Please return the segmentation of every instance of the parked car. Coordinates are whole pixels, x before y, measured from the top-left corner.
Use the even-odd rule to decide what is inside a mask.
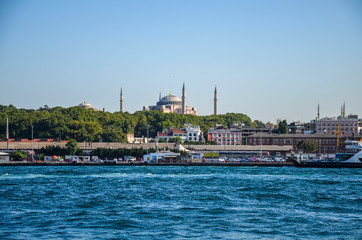
[[[136,158],[131,156],[124,156],[124,160],[128,162],[132,162],[136,161]]]

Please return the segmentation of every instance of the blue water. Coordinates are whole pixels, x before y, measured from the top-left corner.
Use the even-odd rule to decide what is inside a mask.
[[[0,167],[0,239],[362,239],[362,169],[299,169],[292,167],[275,168],[257,167],[204,167],[100,166],[28,167]]]

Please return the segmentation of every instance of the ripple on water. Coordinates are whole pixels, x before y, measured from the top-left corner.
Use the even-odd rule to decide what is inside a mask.
[[[0,239],[49,239],[49,235],[56,239],[152,239],[270,239],[358,239],[361,235],[360,227],[362,212],[361,208],[362,200],[361,191],[362,171],[354,169],[309,169],[281,168],[219,167],[163,167],[70,166],[66,167],[0,167],[0,205]]]

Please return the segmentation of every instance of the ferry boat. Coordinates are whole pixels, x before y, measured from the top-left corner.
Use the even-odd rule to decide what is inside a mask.
[[[288,160],[292,162],[297,167],[320,168],[362,168],[362,139],[359,141],[355,141],[349,140],[345,141],[345,148],[350,152],[346,153],[337,153],[336,158],[332,159],[321,159],[309,161],[299,159],[289,158]]]

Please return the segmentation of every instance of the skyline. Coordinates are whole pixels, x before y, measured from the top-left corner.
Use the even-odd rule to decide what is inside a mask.
[[[341,104],[346,103],[346,114],[356,114],[362,117],[362,78],[362,2],[352,1],[272,1],[196,1],[173,2],[169,1],[109,1],[105,3],[100,1],[64,1],[58,2],[36,1],[1,1],[0,7],[0,78],[3,91],[0,97],[0,104],[35,109],[45,105],[68,107],[77,105],[85,100],[98,109],[106,108],[110,112],[119,111],[121,85],[123,90],[123,110],[132,113],[157,102],[161,90],[163,96],[168,93],[181,97],[183,81],[187,92],[187,105],[196,107],[201,115],[212,115],[214,111],[213,101],[215,84],[218,91],[218,113],[223,114],[229,112],[244,113],[252,119],[275,123],[278,118],[285,119],[289,122],[296,121],[308,122],[316,117],[319,103],[321,118],[339,116]]]

